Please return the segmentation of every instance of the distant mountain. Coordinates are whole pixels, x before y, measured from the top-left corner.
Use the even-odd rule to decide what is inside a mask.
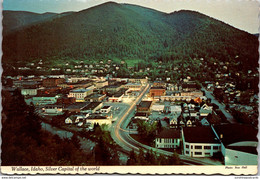
[[[42,22],[49,19],[56,17],[58,17],[69,14],[70,12],[60,14],[54,13],[49,13],[51,12],[41,14],[23,11],[3,11],[3,34],[7,34],[15,30],[17,30],[27,26]]]
[[[42,59],[49,62],[57,60],[77,60],[125,58],[135,58],[151,60],[189,60],[198,57],[210,58],[216,60],[234,62],[241,61],[241,67],[257,66],[258,60],[258,39],[253,35],[230,26],[224,23],[197,12],[191,11],[180,11],[169,14],[163,13],[155,10],[134,5],[124,4],[120,4],[109,2],[78,12],[72,12],[63,16],[58,17],[55,14],[43,14],[37,23],[31,20],[34,24],[30,26],[26,26],[3,37],[3,62],[15,64],[18,61],[29,61],[37,59]],[[11,24],[7,13],[4,17],[5,24],[4,26],[6,32],[16,26]],[[56,18],[47,19],[47,16]]]

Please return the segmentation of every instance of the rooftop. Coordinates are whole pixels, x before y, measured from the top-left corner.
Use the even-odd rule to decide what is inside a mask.
[[[219,137],[222,133],[223,137],[222,141],[224,145],[228,145],[233,143],[245,141],[253,141],[257,142],[258,141],[257,136],[257,132],[258,132],[253,126],[242,124],[227,124],[223,125],[215,125],[214,128]]]
[[[150,107],[152,103],[152,101],[141,101],[138,105],[138,107],[150,108]]]
[[[71,92],[76,93],[82,93],[92,90],[90,89],[73,89],[75,90],[71,90]]]
[[[211,127],[184,127],[183,129],[184,139],[185,137],[185,142],[194,143],[219,143]]]
[[[77,103],[72,104],[68,106],[67,105],[67,109],[79,109],[83,108],[89,104],[89,102],[79,102]]]
[[[108,109],[112,106],[105,106],[101,109]]]
[[[165,129],[157,135],[156,138],[180,138],[180,130],[178,129]]]
[[[92,110],[96,108],[97,106],[101,104],[101,102],[92,102],[90,103],[81,110]]]
[[[165,90],[163,87],[152,87],[149,89],[158,89]]]
[[[90,116],[85,119],[87,119],[91,120],[92,119],[98,119],[102,120],[103,119],[107,119],[107,117],[99,115],[90,115]]]

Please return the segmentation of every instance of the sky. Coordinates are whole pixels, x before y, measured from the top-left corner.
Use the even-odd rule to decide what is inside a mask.
[[[192,10],[197,11],[204,14],[222,21],[235,27],[253,34],[258,33],[259,25],[259,21],[258,17],[259,11],[259,0],[110,0],[119,3],[125,3],[134,4],[158,10],[164,12],[169,13],[180,10]],[[69,11],[78,11],[107,2],[108,0],[3,0],[3,10],[14,10],[36,12],[36,13],[53,12],[59,13]]]

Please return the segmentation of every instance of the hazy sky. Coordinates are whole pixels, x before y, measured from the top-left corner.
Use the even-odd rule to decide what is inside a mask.
[[[258,33],[259,23],[258,15],[259,11],[259,0],[113,0],[114,2],[123,3],[127,3],[139,5],[152,8],[160,11],[168,13],[179,10],[183,9],[190,10],[194,10],[220,20],[242,30],[244,30],[250,33]],[[38,13],[51,12],[79,11],[108,1],[106,0],[3,0],[3,10],[18,10],[36,12]]]

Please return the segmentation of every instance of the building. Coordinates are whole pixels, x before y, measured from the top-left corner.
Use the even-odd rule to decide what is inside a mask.
[[[170,112],[175,114],[179,114],[183,111],[182,110],[181,106],[177,105],[173,105],[175,106],[170,106]]]
[[[114,85],[110,85],[106,87],[106,92],[110,93],[114,93],[118,92],[121,88],[122,85],[120,84],[116,84]]]
[[[89,104],[82,109],[81,110],[82,113],[94,113],[98,110],[101,109],[101,108],[103,104],[102,102],[90,102]]]
[[[155,147],[158,148],[171,148],[175,149],[180,147],[180,142],[181,138],[180,131],[179,129],[165,129],[157,135],[155,141]]]
[[[154,104],[153,106],[152,104],[152,109],[151,107],[152,111],[156,111],[163,112],[165,107],[166,106],[162,105]]]
[[[139,112],[135,114],[134,119],[148,120],[149,120],[149,118],[147,114],[148,113],[141,113]]]
[[[73,97],[62,97],[57,99],[57,104],[67,104],[65,105],[76,103],[76,99]]]
[[[151,87],[150,89],[150,93],[149,93],[151,97],[157,97],[164,96],[166,94],[166,90],[162,87]]]
[[[149,115],[150,113],[150,109],[152,102],[153,101],[141,101],[137,106],[136,111],[141,113],[145,113]]]
[[[103,87],[108,86],[108,81],[98,81],[97,83],[96,81],[95,87],[98,89]]]
[[[27,88],[25,89],[21,89],[21,94],[24,96],[28,96],[26,95],[30,96],[34,96],[37,95],[37,89],[33,88]]]
[[[63,78],[46,78],[48,79],[44,79],[43,82],[43,86],[46,87],[56,87],[57,85],[65,82],[65,79]]]
[[[71,104],[67,106],[64,110],[67,110],[69,112],[78,112],[76,113],[82,112],[80,111],[90,103],[88,102],[78,102]]]
[[[54,94],[46,94],[44,95],[45,94],[41,95],[33,96],[31,99],[25,100],[28,105],[30,105],[31,101],[35,106],[41,106],[49,104],[54,104],[58,101],[56,100],[61,96]]]
[[[211,157],[215,154],[221,151],[221,145],[219,141],[216,137],[216,136],[212,130],[211,127],[184,127],[182,130],[182,137],[183,143],[184,155],[192,157]]]
[[[92,115],[94,114],[90,115],[90,116],[86,118],[86,124],[91,125],[89,126],[94,126],[94,124],[99,124],[100,126],[103,125],[109,125],[109,127],[112,123],[112,122],[109,117],[107,117],[99,115]]]
[[[45,106],[41,109],[46,113],[51,114],[62,114],[63,112],[63,105],[51,104]]]
[[[76,90],[71,90],[68,96],[68,97],[72,97],[76,98],[76,102],[83,102],[85,101],[85,97],[89,96],[89,95],[93,94],[93,89],[74,89]]]
[[[162,81],[154,81],[153,86],[154,87],[161,87],[166,88],[166,83]]]
[[[105,106],[99,110],[101,111],[99,112],[104,113],[109,113],[111,111],[112,107],[113,106]]]
[[[92,94],[86,97],[85,96],[85,101],[94,102],[100,102],[105,99],[106,95],[107,94],[100,94],[94,93],[96,94]]]
[[[124,88],[127,88],[132,91],[140,91],[142,87],[143,86],[139,83],[126,83],[128,84],[124,85]]]
[[[210,107],[206,104],[205,104],[200,108],[199,112],[201,117],[205,117],[209,115],[210,114],[212,114],[213,107],[211,105]]]
[[[129,81],[127,82],[132,83],[139,83],[143,85],[141,86],[143,86],[148,83],[148,79],[147,78],[139,79],[133,79],[131,78],[127,80]]]
[[[244,124],[226,124],[222,125],[218,125],[212,126],[212,129],[221,144],[221,152],[224,157],[225,166],[226,165],[258,165],[258,157],[257,152],[258,140],[257,136],[258,130],[256,129],[252,126]]]

